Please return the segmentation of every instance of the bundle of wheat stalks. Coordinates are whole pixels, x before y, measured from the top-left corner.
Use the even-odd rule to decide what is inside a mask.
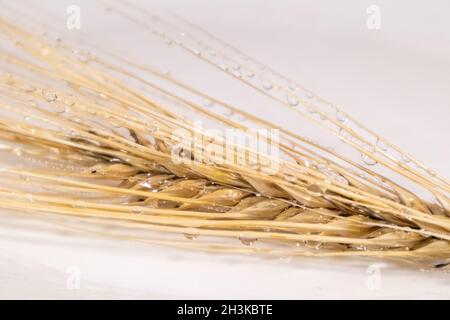
[[[137,63],[93,45],[89,53],[79,51],[59,39],[53,40],[0,18],[2,46],[0,57],[3,72],[0,82],[0,132],[2,159],[0,174],[0,207],[12,212],[50,219],[63,216],[97,226],[90,231],[114,236],[105,226],[123,227],[127,239],[200,250],[282,256],[370,256],[419,263],[423,265],[445,268],[450,261],[449,182],[325,100],[196,27],[176,17],[178,22],[195,30],[189,34],[183,33],[181,41],[120,9],[115,7],[116,12],[169,43],[226,73],[252,90],[293,111],[358,151],[358,159],[352,159],[320,144],[217,99],[165,73]],[[245,145],[232,144],[233,158],[226,158],[222,152],[207,152],[213,145],[216,151],[224,148],[220,140],[194,124],[195,118],[188,119],[180,109],[224,127],[241,129],[256,137],[256,132],[248,124],[279,130],[280,142],[269,139],[267,144],[279,147],[278,171],[263,170],[263,164],[275,159]],[[384,175],[375,172],[375,166],[391,173],[433,196],[428,200]],[[203,138],[187,148],[179,148],[179,141],[172,133],[180,129]],[[200,51],[213,47],[196,40],[194,34],[201,34],[222,49],[207,53]],[[213,112],[209,105],[220,106],[243,121]],[[173,31],[176,27],[165,20],[153,18],[152,22]],[[178,90],[167,90],[160,83],[167,83]]]

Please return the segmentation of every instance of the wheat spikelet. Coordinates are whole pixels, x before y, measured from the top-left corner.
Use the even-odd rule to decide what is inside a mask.
[[[116,225],[127,229],[126,237],[140,241],[204,250],[292,256],[371,256],[397,259],[442,267],[447,266],[450,256],[449,183],[444,179],[340,110],[332,109],[338,116],[325,112],[319,105],[330,104],[308,90],[306,99],[289,92],[287,100],[283,99],[198,53],[196,49],[181,43],[181,49],[220,69],[257,92],[288,108],[339,138],[358,151],[367,166],[301,136],[204,93],[183,82],[156,70],[131,61],[96,46],[91,46],[104,56],[79,52],[66,43],[55,43],[0,18],[1,35],[15,45],[12,52],[1,51],[0,58],[6,71],[0,80],[0,134],[3,163],[0,173],[0,207],[18,212],[24,212],[46,217],[73,217],[99,226]],[[220,153],[207,153],[205,143],[220,148],[220,142],[176,110],[190,110],[218,125],[246,130],[252,135],[257,135],[247,125],[211,111],[175,90],[164,89],[163,81],[196,97],[221,106],[259,126],[280,129],[282,156],[277,173],[266,174],[260,164],[273,161],[272,157],[240,144],[229,145],[235,152],[232,162]],[[369,167],[375,164],[384,167],[433,194],[435,201],[427,200]],[[177,149],[178,142],[172,134],[180,128],[202,138],[202,143],[192,145],[190,149]],[[126,9],[115,8],[117,12],[150,32],[152,27]],[[241,52],[220,41],[223,51],[216,52],[231,65],[236,59],[227,55],[230,50],[243,57]],[[165,234],[184,235],[187,239],[142,236],[137,230],[149,230]],[[290,79],[278,75],[274,81],[262,83],[268,88],[281,81],[293,84]],[[158,17],[158,23],[168,29],[178,30],[174,24]],[[402,161],[387,153],[384,144],[409,161]],[[365,137],[373,135],[383,146],[373,144]],[[174,153],[189,162],[173,163]],[[259,159],[256,163],[245,162],[251,158]],[[142,74],[150,75],[154,81],[147,80]],[[177,23],[187,23],[176,17]],[[190,33],[189,39],[197,41]],[[194,27],[201,34],[206,32]],[[218,40],[206,33],[214,41]]]

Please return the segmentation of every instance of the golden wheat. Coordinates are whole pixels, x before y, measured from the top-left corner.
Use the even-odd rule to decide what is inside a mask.
[[[450,259],[449,182],[317,95],[305,89],[306,99],[290,91],[280,82],[302,88],[279,73],[273,82],[287,99],[281,99],[274,91],[256,86],[251,80],[220,66],[191,47],[178,43],[183,50],[214,66],[255,91],[290,109],[350,145],[362,155],[362,164],[304,137],[222,101],[160,71],[131,61],[93,44],[91,53],[82,53],[63,42],[54,43],[0,17],[0,27],[4,42],[13,43],[14,49],[0,52],[5,72],[0,81],[0,147],[3,157],[0,179],[0,207],[17,212],[28,212],[40,217],[74,217],[99,226],[98,233],[102,233],[100,226],[113,225],[126,228],[128,239],[193,249],[291,256],[369,256],[397,259],[445,268]],[[257,137],[257,133],[245,124],[213,112],[199,103],[200,99],[218,105],[258,126],[280,130],[282,158],[277,160],[244,145],[234,144],[227,146],[234,150],[232,162],[219,152],[208,152],[206,145],[222,148],[220,141],[176,111],[173,106],[190,111],[221,126],[244,130]],[[424,199],[411,190],[372,170],[374,164],[390,170],[432,194],[435,201]],[[181,128],[202,139],[190,149],[175,149],[178,143],[172,134]],[[116,8],[117,12],[151,33],[151,26],[124,9]],[[240,51],[220,41],[223,51],[216,51],[222,61],[235,62],[226,53],[231,51],[243,57]],[[177,239],[144,236],[137,230],[148,230],[185,236]],[[161,80],[196,97],[195,101],[159,85]],[[279,171],[267,174],[260,164],[279,160]],[[162,27],[175,29],[175,25],[158,18],[158,22]],[[173,153],[188,161],[174,164]],[[196,31],[217,42],[215,38],[195,26]],[[388,147],[405,159],[399,159],[386,151]],[[375,144],[366,139],[367,133],[375,137]],[[252,158],[259,159],[255,164],[244,161]],[[259,63],[244,55],[246,62]],[[241,67],[256,72],[239,61]],[[144,74],[159,80],[151,82]],[[226,239],[239,239],[240,243],[231,242]],[[327,113],[323,105],[332,106]],[[176,17],[178,23],[188,23]]]

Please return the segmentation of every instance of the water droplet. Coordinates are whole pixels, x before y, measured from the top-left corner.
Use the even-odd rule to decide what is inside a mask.
[[[252,72],[248,72],[247,75],[247,77],[252,78],[256,75]]]
[[[295,182],[296,180],[296,179],[295,175],[288,171],[285,171],[284,173],[284,177],[286,181],[291,182]]]
[[[231,66],[232,69],[236,70],[240,70],[240,65],[236,63],[232,63]]]
[[[183,232],[184,237],[189,240],[196,240],[198,236],[198,234],[197,230],[193,228],[189,228],[184,234]]]
[[[298,88],[294,83],[290,83],[289,85],[289,89],[292,91],[297,91],[298,89]]]
[[[249,237],[244,234],[240,234],[238,238],[243,245],[247,246],[251,246],[258,240],[255,238]]]
[[[247,121],[247,118],[242,114],[236,114],[236,120],[239,122],[243,122]]]
[[[131,212],[135,214],[141,214],[143,212],[143,208],[138,206],[134,206],[133,208],[132,206]]]
[[[86,203],[82,202],[75,202],[73,205],[74,208],[83,209],[88,207]]]
[[[321,186],[317,184],[312,184],[307,187],[307,190],[310,192],[314,195],[318,196],[322,196],[325,192],[325,191],[322,186]]]
[[[377,143],[376,144],[379,149],[383,151],[387,151],[388,149],[388,145],[386,141],[382,139],[378,138],[380,139],[377,139]]]
[[[55,111],[55,112],[60,113],[64,113],[69,112],[69,108],[70,109],[68,106],[61,102],[55,102],[52,106]]]
[[[343,113],[341,111],[337,110],[336,113],[336,117],[339,122],[346,122],[347,120],[347,119]]]
[[[299,104],[299,100],[294,96],[288,95],[287,97],[287,101],[289,105],[293,106],[297,106]]]
[[[307,109],[308,113],[312,114],[316,114],[317,113],[317,109],[315,107],[311,106],[307,106]]]
[[[72,116],[73,117],[68,118],[72,121],[78,123],[82,123],[82,122],[81,118]]]
[[[403,154],[402,157],[402,161],[406,163],[410,163],[412,161],[411,158],[407,155]]]
[[[311,92],[306,92],[306,97],[309,99],[313,99],[314,98],[314,94]]]
[[[73,53],[78,61],[83,63],[87,63],[88,62],[91,60],[91,54],[88,52],[83,52],[76,50],[74,50]]]
[[[336,173],[330,178],[333,178],[331,179],[337,183],[339,183],[345,185],[349,185],[349,183],[347,179],[343,176],[340,174]]]
[[[281,257],[279,258],[280,262],[288,264],[292,262],[292,257],[290,256],[283,256],[285,257]]]
[[[44,47],[43,49],[42,47],[41,54],[44,56],[48,56],[50,52],[49,48],[48,47]]]
[[[339,129],[340,135],[340,137],[339,137],[342,142],[347,143],[348,141],[350,142],[354,142],[354,138],[348,131],[343,128],[341,128]]]
[[[315,166],[315,162],[313,160],[305,158],[304,160],[303,158],[303,165],[308,168],[311,168]]]
[[[346,185],[350,184],[349,183],[347,179],[339,173],[334,171],[331,169],[327,167],[328,168],[319,169],[323,174],[329,178],[334,182]]]
[[[57,100],[58,98],[58,96],[52,91],[48,90],[44,90],[43,89],[42,94],[44,98],[47,102],[53,102]]]
[[[321,120],[327,120],[327,115],[324,113],[321,112],[320,111],[319,116]]]
[[[273,85],[269,82],[264,81],[262,85],[265,90],[271,90],[273,87]]]
[[[26,197],[27,201],[32,203],[33,201],[34,203],[34,199],[32,194],[27,194]]]
[[[205,99],[202,104],[204,105],[202,106],[208,107],[208,108],[213,106],[214,104],[214,102],[208,99]]]
[[[241,78],[242,76],[241,72],[237,70],[233,70],[231,73],[232,75],[238,78]]]
[[[36,91],[37,90],[36,87],[31,86],[27,85],[26,84],[23,88],[24,92],[27,93],[32,93]]]
[[[14,154],[19,157],[22,156],[22,149],[18,148],[14,148],[13,151]]]
[[[224,115],[228,117],[232,116],[234,113],[232,110],[227,108],[227,110],[226,108],[223,112],[223,116]]]
[[[220,69],[224,70],[222,71],[227,71],[228,69],[228,65],[224,63],[220,63],[222,64],[219,64]]]
[[[146,123],[146,126],[150,133],[155,133],[159,131],[160,130],[158,122],[154,121],[151,121]]]
[[[152,189],[152,186],[150,182],[148,181],[144,181],[140,183],[140,187],[141,186],[148,189]]]
[[[431,169],[428,168],[427,170],[428,174],[434,177],[438,176],[437,175],[437,173]]]
[[[26,182],[30,182],[31,180],[30,176],[27,174],[22,174],[21,173],[20,178]]]
[[[372,166],[377,164],[377,161],[371,157],[370,153],[371,154],[374,154],[376,151],[374,147],[370,145],[363,146],[367,152],[365,153],[361,153],[361,158],[363,162],[367,165],[368,165]],[[367,154],[368,152],[369,154]]]

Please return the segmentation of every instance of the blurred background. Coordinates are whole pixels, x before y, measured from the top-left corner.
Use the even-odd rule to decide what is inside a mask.
[[[446,178],[450,177],[449,155],[450,115],[450,2],[444,0],[424,1],[380,1],[348,0],[344,1],[258,0],[188,0],[142,1],[130,1],[149,11],[140,12],[141,17],[149,13],[164,16],[178,15],[331,101],[375,131],[403,148]],[[121,241],[106,240],[89,235],[27,231],[27,223],[44,224],[38,221],[26,222],[9,221],[5,217],[5,223],[0,224],[0,298],[7,298],[210,298],[268,298],[450,298],[450,279],[448,274],[407,268],[392,264],[360,259],[350,261],[320,260],[295,260],[285,257],[267,259],[248,256],[224,256],[188,252]],[[116,15],[115,8],[127,8],[127,1],[20,1],[4,0],[0,2],[4,16],[15,15],[22,24],[35,23],[31,18],[47,23],[62,34],[63,40],[70,40],[84,47],[83,40],[102,44],[110,50],[163,70],[201,90],[273,121],[291,130],[315,137],[316,131],[224,75],[143,32],[135,24]],[[66,26],[67,8],[76,4],[81,10],[81,30],[68,30]],[[333,139],[320,141],[339,150],[342,146]],[[40,228],[52,230],[51,225]]]

